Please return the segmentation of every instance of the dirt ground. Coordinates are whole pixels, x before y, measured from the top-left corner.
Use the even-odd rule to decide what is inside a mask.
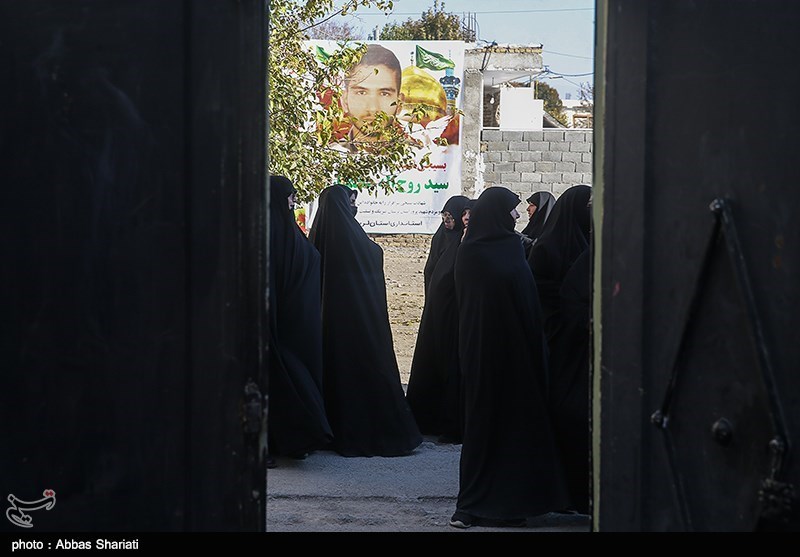
[[[384,249],[384,269],[386,280],[388,308],[394,343],[402,384],[407,385],[411,364],[424,302],[424,283],[423,270],[428,254],[432,235],[412,235],[374,235],[370,237]]]

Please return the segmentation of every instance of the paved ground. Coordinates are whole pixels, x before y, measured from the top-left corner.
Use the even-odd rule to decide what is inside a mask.
[[[278,467],[268,471],[267,532],[452,532],[589,532],[589,517],[551,514],[529,522],[528,527],[507,529],[475,527],[462,531],[449,526],[449,519],[455,509],[458,486],[458,465],[461,445],[438,444],[429,437],[413,454],[405,457],[385,458],[381,457],[363,458],[343,457],[333,452],[320,451],[303,460],[278,459]]]

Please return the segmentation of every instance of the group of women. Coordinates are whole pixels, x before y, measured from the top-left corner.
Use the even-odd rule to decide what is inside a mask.
[[[406,395],[401,384],[388,317],[382,249],[369,238],[355,218],[349,188],[336,185],[324,189],[307,239],[292,219],[293,187],[286,177],[271,177],[269,441],[270,453],[298,457],[321,447],[349,456],[397,456],[411,454],[428,434],[443,442],[462,443],[457,508],[449,524],[462,528],[477,524],[522,525],[528,518],[554,511],[589,512],[588,384],[590,268],[589,232],[591,187],[582,185],[570,188],[557,199],[543,191],[527,200],[536,210],[522,234],[515,231],[519,197],[504,187],[487,188],[475,201],[459,195],[449,198],[442,209],[442,224],[433,237],[424,273],[425,301]]]
[[[316,449],[331,449],[345,456],[397,456],[410,454],[423,440],[405,397],[394,350],[387,308],[382,249],[369,238],[355,219],[353,191],[343,186],[330,186],[320,194],[318,210],[307,239],[293,218],[294,187],[285,176],[272,176],[270,180],[271,195],[270,212],[270,342],[268,442],[270,457],[277,455],[299,458]]]
[[[462,442],[458,504],[450,525],[463,528],[476,524],[513,526],[525,524],[528,518],[552,511],[589,512],[589,424],[588,407],[590,260],[590,186],[580,185],[567,189],[557,200],[548,192],[538,192],[528,198],[529,223],[520,233],[515,231],[519,197],[504,187],[487,188],[474,202],[457,195],[448,201],[442,211],[443,225],[434,237],[425,270],[426,296],[408,387],[408,401],[423,435],[438,435],[439,441]],[[469,216],[466,233],[458,224],[458,210]]]

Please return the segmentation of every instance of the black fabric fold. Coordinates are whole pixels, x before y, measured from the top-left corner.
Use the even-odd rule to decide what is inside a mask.
[[[591,273],[591,249],[586,249],[578,257],[565,276],[560,289],[560,326],[550,341],[550,392],[549,399],[553,426],[564,469],[573,509],[586,515],[589,511],[590,452],[589,423],[590,400],[589,396]]]

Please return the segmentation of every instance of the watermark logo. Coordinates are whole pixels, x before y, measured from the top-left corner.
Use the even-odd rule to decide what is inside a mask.
[[[13,524],[20,527],[27,528],[33,527],[32,517],[25,511],[33,511],[41,509],[50,510],[56,505],[55,491],[51,489],[47,489],[43,491],[43,498],[35,501],[24,501],[9,493],[7,498],[11,505],[6,511],[6,515],[9,521]]]

